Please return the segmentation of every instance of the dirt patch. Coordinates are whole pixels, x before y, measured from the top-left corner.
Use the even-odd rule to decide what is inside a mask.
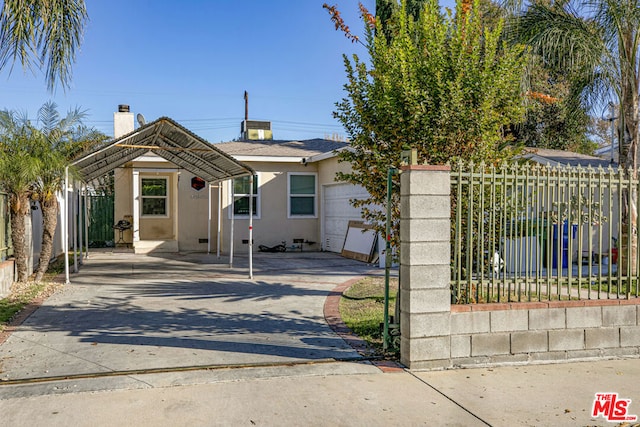
[[[4,300],[10,303],[23,303],[26,304],[5,323],[0,323],[0,345],[4,343],[15,329],[20,325],[32,314],[38,309],[47,298],[59,290],[64,286],[62,281],[54,281],[42,283],[28,282],[21,283],[17,282],[12,284],[10,294]]]

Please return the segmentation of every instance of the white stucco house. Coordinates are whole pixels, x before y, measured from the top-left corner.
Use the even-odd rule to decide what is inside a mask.
[[[272,140],[269,122],[242,121],[243,140],[210,144],[169,118],[164,117],[135,129],[133,115],[126,107],[114,114],[114,140],[106,146],[75,161],[74,165],[86,180],[115,170],[115,221],[128,220],[133,226],[123,233],[124,242],[133,247],[136,253],[191,251],[230,252],[232,239],[234,251],[243,251],[249,240],[249,198],[253,199],[252,228],[254,246],[273,246],[284,241],[288,247],[306,251],[342,251],[349,220],[361,220],[360,212],[349,204],[349,199],[366,197],[366,191],[360,187],[335,181],[336,172],[349,170],[348,164],[338,162],[337,152],[349,148],[347,143],[321,139],[294,141]],[[250,178],[253,174],[253,194],[250,195]],[[119,241],[120,235],[115,231],[114,241]]]
[[[351,198],[366,198],[367,194],[362,187],[334,180],[337,172],[349,170],[348,164],[338,162],[337,152],[348,147],[346,143],[320,139],[302,140],[304,141],[246,140],[215,144],[220,149],[253,168],[256,172],[254,195],[254,217],[255,242],[269,246],[285,241],[289,244],[302,245],[303,250],[320,250],[341,252],[349,220],[361,220],[360,212],[348,203]],[[237,180],[233,190],[235,202],[234,208],[235,220],[247,223],[248,179]],[[221,187],[224,210],[224,222],[229,227],[232,193],[228,182]],[[248,238],[245,233],[240,239]]]

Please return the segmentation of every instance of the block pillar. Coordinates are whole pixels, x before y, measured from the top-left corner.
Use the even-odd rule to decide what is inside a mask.
[[[451,305],[450,278],[450,168],[446,166],[412,165],[402,167],[400,199],[400,282],[401,362],[410,369],[430,369],[450,366],[451,347],[450,340]]]

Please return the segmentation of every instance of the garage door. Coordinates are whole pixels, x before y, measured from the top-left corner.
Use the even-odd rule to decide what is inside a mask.
[[[360,212],[360,208],[354,208],[349,202],[350,199],[365,199],[369,195],[363,187],[350,184],[336,184],[324,186],[323,206],[324,210],[323,227],[323,249],[327,251],[336,252],[341,252],[347,231],[349,220],[362,220]]]

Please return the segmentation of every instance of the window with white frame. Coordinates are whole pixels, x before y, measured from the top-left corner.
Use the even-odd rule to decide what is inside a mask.
[[[141,178],[141,206],[142,216],[168,216],[168,177],[154,177],[152,178]]]
[[[288,217],[316,217],[317,202],[316,187],[316,173],[288,173]]]
[[[244,177],[233,179],[233,212],[235,217],[249,216],[250,183],[250,176]],[[255,175],[253,182],[253,198],[252,211],[255,218],[260,218],[260,197],[259,190],[258,175]]]

